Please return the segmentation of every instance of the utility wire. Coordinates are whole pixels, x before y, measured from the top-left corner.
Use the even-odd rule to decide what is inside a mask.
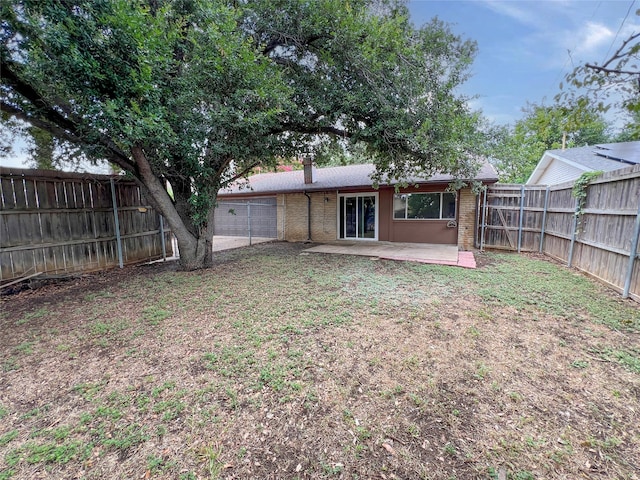
[[[636,2],[636,0],[632,0],[630,5],[624,18],[621,23],[615,36],[606,54],[602,63],[604,64],[607,60],[611,51],[611,50],[616,42],[621,31],[633,7]]]
[[[558,86],[559,80],[565,76],[565,71],[570,61],[573,67],[573,59],[570,52],[574,51],[577,47],[577,42],[572,49],[567,51],[567,58],[561,70],[560,70],[553,83],[549,88],[548,93],[549,93]],[[589,22],[593,20],[603,1],[599,1],[594,10],[589,20]],[[635,2],[635,0],[632,1]]]

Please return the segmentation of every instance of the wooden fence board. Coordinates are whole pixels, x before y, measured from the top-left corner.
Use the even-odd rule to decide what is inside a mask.
[[[522,250],[539,250],[541,237],[544,229],[542,252],[562,261],[569,262],[571,239],[576,239],[570,265],[584,271],[619,291],[623,290],[625,282],[629,275],[629,258],[634,255],[629,296],[640,301],[640,247],[632,254],[630,250],[634,241],[636,220],[640,211],[640,164],[601,175],[588,187],[585,205],[578,217],[579,223],[578,228],[574,230],[577,200],[572,196],[572,183],[547,187],[541,186],[525,186],[522,198],[522,186],[497,184],[488,187],[483,203],[481,199],[478,230],[479,240],[483,247],[517,250],[514,239],[519,236]],[[547,188],[549,193],[545,212],[545,199]],[[520,210],[524,216],[520,222]]]
[[[0,176],[0,279],[3,283],[37,272],[54,275],[103,269],[118,266],[114,211],[111,188],[112,179],[115,188],[124,263],[134,263],[162,258],[159,216],[144,200],[137,185],[120,177],[52,172],[37,170],[1,169]],[[165,228],[166,254],[171,255],[170,231]]]

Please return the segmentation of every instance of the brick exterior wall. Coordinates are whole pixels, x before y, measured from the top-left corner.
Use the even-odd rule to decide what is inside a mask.
[[[459,191],[459,197],[458,210],[459,214],[458,225],[458,247],[462,250],[471,250],[475,248],[474,234],[476,221],[475,217],[476,201],[476,195],[472,192],[471,188],[465,188]]]
[[[308,216],[307,197],[302,193],[292,193],[290,194],[278,194],[277,199],[277,207],[278,239],[294,242],[304,241],[308,240]],[[315,192],[308,194],[311,198],[311,240],[315,242],[328,242],[337,240],[337,192]],[[469,187],[459,191],[458,210],[458,247],[463,250],[471,250],[475,248],[474,236],[476,221],[475,217],[476,201],[476,196]]]
[[[278,194],[278,239],[295,242],[308,240],[308,198],[302,193]],[[311,198],[311,240],[317,242],[335,241],[337,237],[337,196],[336,192],[316,192],[308,194]]]

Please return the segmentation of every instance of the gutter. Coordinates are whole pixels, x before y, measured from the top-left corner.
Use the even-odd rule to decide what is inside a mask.
[[[308,226],[308,231],[307,242],[311,242],[311,198],[305,190],[303,193],[307,198],[308,202],[307,200]]]
[[[219,198],[265,197],[280,194],[290,194],[310,192],[310,193],[321,192],[347,190],[370,191],[374,190],[371,183],[360,185],[330,185],[313,183],[305,185],[304,188],[260,189],[253,189],[223,193],[219,193]],[[462,179],[467,182],[477,181],[483,184],[491,184],[499,182],[497,177],[483,178],[478,178],[471,179]],[[426,185],[437,186],[450,184],[452,179],[447,180],[427,181],[416,182],[420,185]],[[380,184],[377,191],[384,187],[394,188],[395,184]],[[410,182],[409,185],[415,185]]]

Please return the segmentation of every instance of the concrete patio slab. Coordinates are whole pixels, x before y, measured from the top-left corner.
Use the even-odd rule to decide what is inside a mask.
[[[338,242],[319,245],[306,250],[304,252],[357,255],[375,257],[386,259],[404,261],[462,266],[468,268],[475,268],[475,260],[472,252],[458,252],[458,247],[454,245],[424,244],[418,243],[374,242],[366,242]]]
[[[249,237],[243,236],[219,236],[217,235],[213,237],[213,250],[214,252],[232,249],[263,243],[274,241],[276,240],[275,238],[265,237],[251,237],[251,244]]]

